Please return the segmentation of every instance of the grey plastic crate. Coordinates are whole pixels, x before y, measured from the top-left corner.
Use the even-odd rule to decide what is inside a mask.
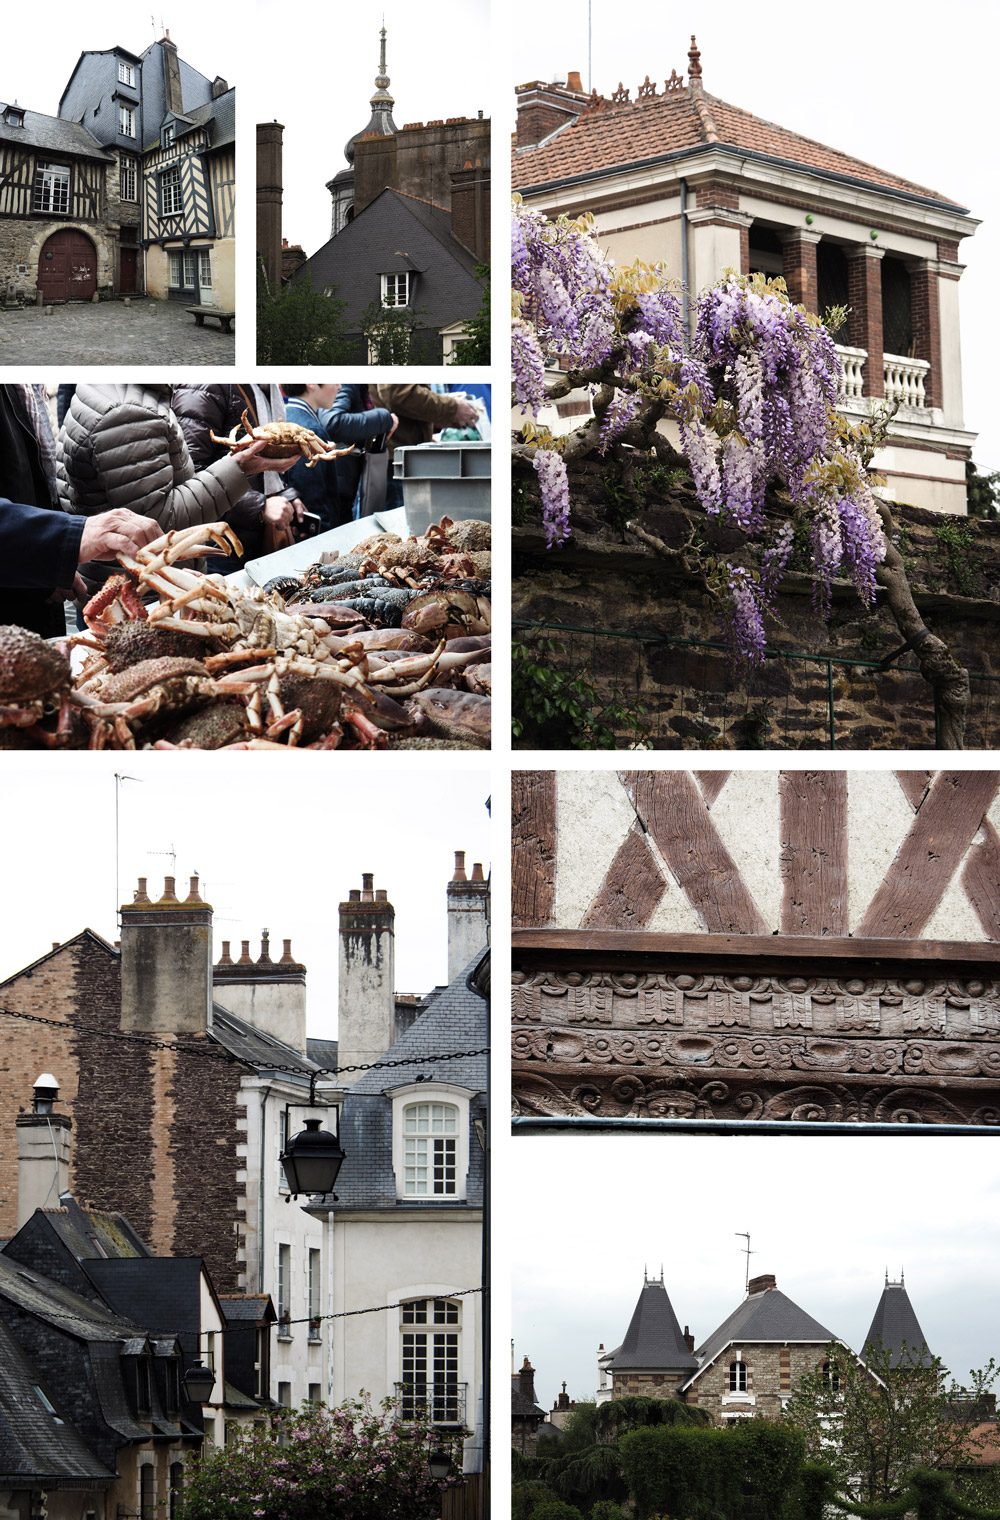
[[[491,444],[482,442],[452,442],[443,444],[425,444],[397,449],[394,458],[394,475],[401,480],[408,532],[420,534],[443,517],[491,520]]]

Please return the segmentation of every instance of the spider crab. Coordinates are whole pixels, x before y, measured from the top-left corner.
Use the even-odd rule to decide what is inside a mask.
[[[0,626],[0,734],[7,729],[22,730],[27,741],[36,741],[50,747],[68,742],[72,734],[72,714],[70,704],[71,669],[64,654],[37,634],[15,625]],[[58,712],[57,728],[53,731],[42,727],[43,719],[52,712]]]
[[[273,422],[255,427],[250,422],[248,412],[244,410],[241,421],[245,432],[243,437],[236,438],[240,424],[235,425],[229,436],[221,437],[210,431],[212,441],[228,446],[231,455],[243,451],[258,441],[266,441],[266,454],[274,458],[293,458],[297,455],[305,459],[307,467],[314,467],[319,461],[329,461],[353,451],[354,445],[338,450],[333,444],[325,443],[313,432],[296,424],[283,421]]]

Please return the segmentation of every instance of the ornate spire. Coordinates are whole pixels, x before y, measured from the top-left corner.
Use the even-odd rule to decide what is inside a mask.
[[[386,54],[386,30],[383,23],[380,33],[380,56],[379,71],[375,79],[375,90],[370,99],[372,113],[368,124],[347,141],[344,151],[348,163],[353,166],[355,155],[355,143],[361,137],[394,135],[397,129],[392,117],[392,108],[395,103],[389,89],[390,81],[387,71]]]

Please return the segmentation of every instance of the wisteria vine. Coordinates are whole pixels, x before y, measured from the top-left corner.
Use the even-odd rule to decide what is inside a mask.
[[[876,566],[885,558],[886,543],[864,464],[834,424],[839,363],[832,338],[820,321],[789,300],[782,283],[728,273],[694,302],[693,336],[688,339],[680,296],[661,267],[637,263],[621,270],[598,248],[591,218],[550,221],[515,198],[513,221],[513,383],[515,403],[531,418],[524,435],[534,444],[547,544],[556,548],[569,537],[570,511],[568,478],[561,450],[566,443],[537,422],[547,402],[545,372],[568,366],[583,373],[592,397],[603,390],[596,447],[606,453],[653,402],[674,417],[699,503],[707,514],[759,541],[764,535],[765,490],[774,482],[789,493],[795,520],[803,523],[816,583],[815,608],[829,616],[832,580],[846,572],[866,606],[874,602]],[[764,549],[759,570],[722,562],[712,584],[722,603],[727,640],[736,661],[756,665],[765,655],[764,613],[775,595],[794,545],[794,526],[788,521]]]

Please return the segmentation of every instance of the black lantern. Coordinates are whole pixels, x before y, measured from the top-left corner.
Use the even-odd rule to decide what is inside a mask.
[[[320,1129],[320,1119],[310,1118],[305,1121],[305,1129],[288,1140],[286,1148],[280,1158],[292,1196],[302,1194],[331,1194],[345,1156],[338,1137]]]
[[[431,1478],[439,1482],[443,1481],[449,1476],[451,1469],[451,1458],[449,1453],[440,1448],[429,1453],[428,1458],[428,1468]]]
[[[214,1372],[199,1360],[190,1367],[184,1375],[182,1381],[185,1393],[190,1402],[197,1404],[204,1404],[209,1398],[214,1387],[215,1377]]]

